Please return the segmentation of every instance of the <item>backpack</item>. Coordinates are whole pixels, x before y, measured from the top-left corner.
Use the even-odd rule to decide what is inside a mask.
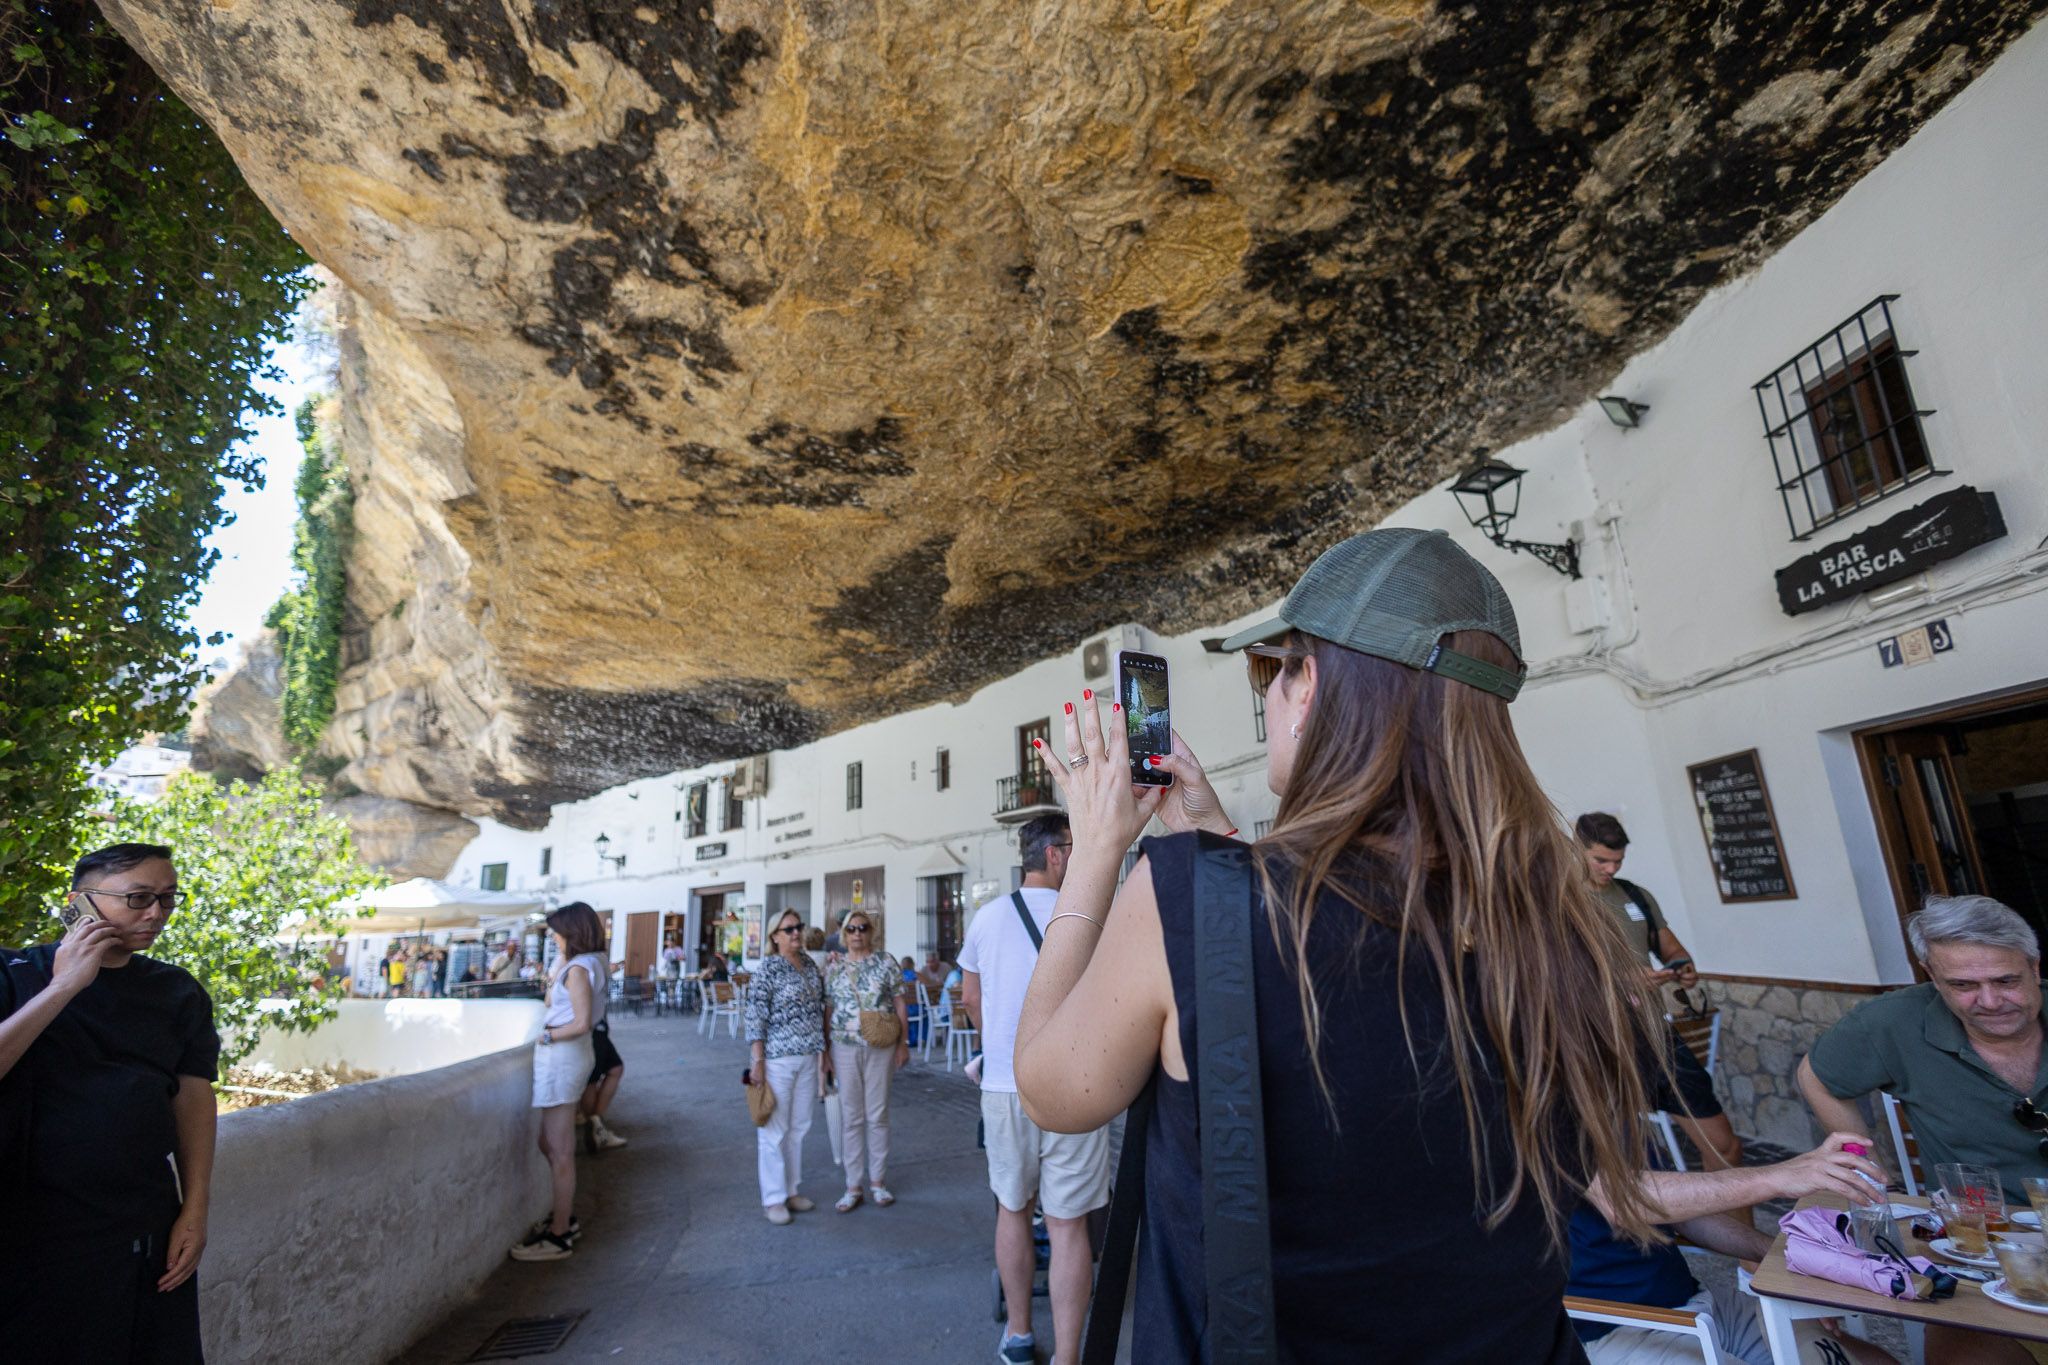
[[[1197,1065],[1202,1176],[1206,1309],[1205,1354],[1207,1365],[1265,1365],[1280,1360],[1274,1322],[1270,1223],[1263,1134],[1263,1111],[1253,963],[1250,850],[1243,845],[1202,834],[1194,878],[1195,1011],[1203,1030]],[[1155,1096],[1155,1079],[1131,1106],[1082,1347],[1082,1365],[1113,1365],[1144,1202],[1146,1138]]]

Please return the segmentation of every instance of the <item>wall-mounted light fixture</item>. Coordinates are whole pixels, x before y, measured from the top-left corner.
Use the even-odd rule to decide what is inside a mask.
[[[1641,425],[1641,416],[1649,410],[1649,405],[1635,402],[1626,397],[1617,395],[1606,395],[1598,398],[1598,404],[1611,422],[1622,429],[1634,429]]]
[[[1501,461],[1482,457],[1452,484],[1451,489],[1469,522],[1496,545],[1513,552],[1525,552],[1575,581],[1581,577],[1577,543],[1569,540],[1560,544],[1522,541],[1508,538],[1506,532],[1518,513],[1520,483],[1525,471]]]
[[[600,833],[595,842],[596,851],[601,861],[612,863],[616,872],[622,871],[628,857],[623,853],[614,856],[609,853],[611,842],[607,835]]]

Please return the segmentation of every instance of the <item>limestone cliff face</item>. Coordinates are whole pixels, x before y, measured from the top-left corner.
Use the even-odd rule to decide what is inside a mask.
[[[330,743],[363,791],[516,820],[625,776],[764,748],[967,688],[1119,618],[1182,628],[1278,592],[1314,553],[1447,473],[1472,453],[1552,423],[1698,300],[1828,205],[2033,20],[2039,0],[1710,7],[1681,0],[1552,0],[1460,7],[1383,0],[101,0],[107,14],[218,132],[281,221],[358,296],[349,420],[361,427],[357,643]]]

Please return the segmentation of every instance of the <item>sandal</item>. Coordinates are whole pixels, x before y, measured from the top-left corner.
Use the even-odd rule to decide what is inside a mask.
[[[895,1197],[886,1187],[879,1184],[871,1184],[869,1192],[877,1207],[886,1207],[892,1205],[895,1201]]]
[[[860,1191],[849,1190],[842,1195],[835,1204],[835,1211],[842,1214],[849,1213],[863,1202],[863,1197]]]

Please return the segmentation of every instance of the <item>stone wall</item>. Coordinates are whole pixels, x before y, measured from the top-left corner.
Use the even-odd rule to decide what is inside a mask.
[[[207,1252],[201,1271],[201,1315],[207,1358],[219,1365],[331,1358],[364,1361],[389,1360],[474,1292],[546,1201],[546,1167],[537,1154],[531,1095],[531,1046],[522,1044],[429,1071],[353,1085],[285,1103],[228,1114],[222,1117]],[[539,1003],[487,1002],[528,1015],[521,1037],[537,1031]],[[483,1031],[502,1042],[502,1018]]]
[[[1738,1134],[1795,1150],[1806,1150],[1820,1135],[1798,1090],[1795,1075],[1799,1063],[1819,1036],[1852,1009],[1872,997],[1868,990],[1828,989],[1787,984],[1706,980],[1701,984],[1712,1002],[1722,1013],[1722,1033],[1715,1087]]]

